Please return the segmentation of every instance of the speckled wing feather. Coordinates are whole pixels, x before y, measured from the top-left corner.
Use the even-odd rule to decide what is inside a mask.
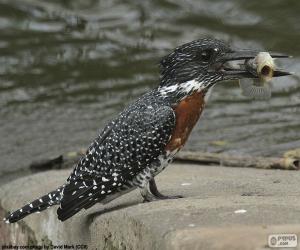
[[[139,177],[144,171],[160,164],[159,157],[164,154],[164,149],[170,138],[175,125],[175,115],[173,109],[166,103],[149,94],[144,96],[131,105],[120,114],[119,117],[109,124],[102,133],[92,144],[89,148],[85,156],[81,160],[70,176],[64,189],[60,207],[58,210],[58,216],[60,220],[64,220],[77,213],[80,209],[89,207],[98,202],[109,200],[126,190],[132,189],[141,184]]]

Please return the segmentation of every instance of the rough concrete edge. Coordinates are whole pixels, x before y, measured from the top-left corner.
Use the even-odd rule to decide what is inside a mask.
[[[147,249],[151,250],[156,249],[161,249],[162,243],[162,238],[154,238],[155,234],[151,232],[151,228],[147,227],[142,221],[133,217],[132,214],[124,210],[124,212],[116,211],[105,214],[94,218],[90,227],[91,229],[91,243],[98,243],[91,246],[91,247],[96,249]],[[98,228],[102,228],[101,232]],[[120,225],[120,220],[122,222]]]
[[[1,242],[12,244],[31,246],[42,245],[51,246],[54,238],[54,243],[59,243],[57,236],[67,226],[71,224],[66,222],[66,225],[61,225],[57,221],[55,209],[54,207],[43,211],[43,215],[36,213],[16,223],[11,224],[7,224],[2,220],[11,210],[26,204],[26,200],[22,201],[13,201],[6,198],[12,196],[12,193],[16,192],[15,188],[21,185],[24,189],[24,186],[28,191],[28,186],[32,178],[39,181],[44,178],[38,178],[39,175],[45,175],[45,172],[41,172],[28,176],[22,177],[4,185],[0,191],[0,227],[1,237],[3,234],[3,239],[0,237]],[[64,174],[70,172],[66,170],[62,171],[64,172],[51,170],[47,173],[55,173],[55,177],[60,177],[52,181],[48,188],[47,184],[43,191],[38,190],[33,196],[34,198],[39,197],[40,194],[51,191],[52,187],[57,187],[56,182],[59,182],[59,178],[63,178]],[[50,226],[55,225],[56,230],[49,230]],[[18,192],[19,197],[24,195]],[[21,203],[16,205],[15,203]]]
[[[239,250],[270,249],[268,245],[268,236],[272,234],[280,234],[284,233],[289,234],[296,234],[298,238],[298,246],[291,249],[300,249],[299,238],[300,240],[300,225],[287,224],[285,225],[234,225],[217,227],[195,228],[171,231],[165,235],[165,244],[164,249],[169,250],[186,250],[195,249],[218,250],[224,250],[228,249],[235,250]],[[275,249],[288,249],[284,247]]]
[[[129,249],[165,249],[165,237],[162,239],[154,236],[152,231],[151,233],[151,228],[147,228],[147,227],[142,221],[133,219],[131,211],[126,211],[119,215],[115,215],[117,214],[112,212],[97,217],[91,222],[94,223],[99,221],[99,225],[91,225],[89,220],[89,230],[96,233],[92,236],[97,238],[93,238],[92,242],[100,241],[99,237],[97,237],[100,233],[104,235],[101,231],[97,233],[95,229],[103,228],[103,223],[102,219],[106,219],[109,223],[107,233],[103,238],[107,240],[106,248],[110,249],[116,246],[115,248],[121,248],[125,246]],[[119,232],[124,238],[120,238],[119,242],[114,242],[115,238],[109,235],[109,233],[114,230],[119,230]],[[47,218],[51,215],[55,215],[54,210],[49,209],[45,212]],[[132,225],[129,223],[137,223],[136,227],[133,231],[128,232],[128,228],[133,229],[127,225]],[[144,240],[140,240],[135,234],[141,234],[146,237]],[[28,220],[27,226],[32,224],[29,224],[33,221],[36,221],[36,216],[35,218],[31,217],[32,221]],[[120,228],[120,221],[128,221],[128,223],[124,223]],[[63,225],[66,227],[72,226],[72,224],[67,223]],[[129,236],[131,235],[135,236],[134,241]],[[0,192],[2,195],[6,195],[5,192]],[[5,206],[1,203],[2,201],[0,199],[1,206]],[[76,219],[77,223],[81,222]],[[124,231],[129,233],[125,234],[124,235]],[[42,238],[37,237],[38,240]],[[38,219],[39,223],[42,222]],[[152,205],[156,205],[153,202]],[[114,234],[117,236],[119,234]],[[137,245],[140,247],[135,247]],[[51,213],[50,215],[47,213]],[[147,235],[149,232],[149,236]],[[164,235],[167,236],[168,234]],[[127,240],[127,242],[124,241]],[[127,244],[128,242],[128,248]]]
[[[12,224],[8,227],[4,221],[1,219],[3,218],[7,215],[8,211],[5,208],[4,209],[0,199],[0,219],[1,217],[0,226],[0,242],[2,242],[6,244],[17,245],[15,244],[21,245],[19,244],[28,245],[37,245],[37,241],[36,236],[33,230],[23,221],[21,221],[17,223]]]

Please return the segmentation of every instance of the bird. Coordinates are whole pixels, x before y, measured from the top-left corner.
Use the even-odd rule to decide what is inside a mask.
[[[85,154],[74,167],[66,182],[53,191],[27,204],[21,208],[9,214],[4,220],[8,223],[14,223],[33,213],[42,211],[54,205],[58,205],[57,214],[59,220],[65,221],[83,209],[87,209],[98,203],[105,204],[135,189],[139,189],[144,201],[151,201],[165,199],[175,199],[183,196],[166,196],[159,192],[154,178],[167,167],[172,161],[177,152],[181,150],[187,141],[204,108],[211,90],[216,83],[231,80],[257,77],[244,69],[231,66],[231,61],[253,59],[259,51],[234,49],[224,41],[211,38],[202,38],[184,44],[178,47],[161,59],[159,64],[160,70],[159,84],[130,104],[105,126],[103,130],[89,146]],[[290,73],[276,69],[274,76],[284,76]],[[283,58],[288,56],[282,54],[270,53],[273,58]]]

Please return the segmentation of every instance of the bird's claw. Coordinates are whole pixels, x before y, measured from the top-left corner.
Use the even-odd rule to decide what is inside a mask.
[[[181,195],[171,195],[169,196],[161,194],[158,196],[154,196],[158,198],[156,199],[163,199],[161,200],[166,199],[176,199],[183,198],[183,196]]]
[[[177,199],[182,198],[184,197],[180,195],[168,196],[160,194],[159,196],[156,196],[149,193],[145,196],[143,196],[144,200],[143,198],[143,203],[162,200],[173,199]]]
[[[155,179],[154,178],[149,181],[149,187],[150,191],[153,195],[159,199],[174,199],[183,198],[183,196],[179,195],[171,196],[167,196],[160,193],[157,188],[155,181]]]

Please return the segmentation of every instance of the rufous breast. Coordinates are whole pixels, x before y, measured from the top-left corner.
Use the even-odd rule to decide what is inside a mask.
[[[204,96],[203,92],[197,92],[187,97],[181,101],[178,105],[174,107],[174,109],[176,120],[176,124],[174,129],[170,140],[166,146],[165,150],[171,152],[179,149],[184,146],[192,130],[199,118],[204,108],[205,103]]]

